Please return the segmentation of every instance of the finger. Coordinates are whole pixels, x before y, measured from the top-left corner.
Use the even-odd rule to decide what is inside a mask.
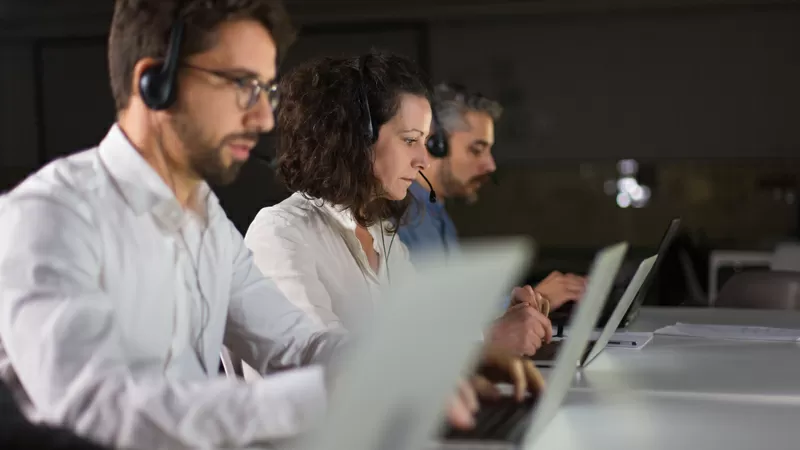
[[[528,286],[514,288],[513,292],[515,296],[519,301],[530,304],[538,308],[539,304],[537,300],[537,294],[532,287]]]
[[[529,385],[529,389],[531,393],[539,392],[544,389],[546,383],[544,378],[536,367],[532,361],[524,361],[523,363],[526,375]]]
[[[540,302],[541,307],[540,310],[541,312],[545,317],[548,316],[551,309],[550,302],[546,297],[542,296]]]
[[[538,336],[535,331],[528,333],[526,337],[525,343],[525,347],[529,352],[530,356],[531,355],[535,354],[538,349],[542,347],[543,343],[542,337]]]
[[[553,330],[552,329],[552,323],[547,317],[543,316],[536,316],[542,326],[544,333],[542,337],[545,342],[550,342],[552,339]]]
[[[480,399],[497,400],[502,396],[499,390],[493,383],[483,376],[477,375],[472,378],[472,386]]]
[[[568,273],[570,274],[567,274],[570,278],[580,283],[586,284],[588,282],[588,278],[583,276],[577,275],[572,273]]]
[[[549,300],[544,295],[539,292],[534,290],[530,288],[537,305],[536,309],[542,312],[545,314],[549,313]]]
[[[527,380],[525,370],[521,359],[517,358],[511,360],[508,367],[510,379],[514,386],[515,394],[515,398],[519,401],[523,400],[527,389]]]
[[[512,290],[511,297],[512,298],[511,303],[512,305],[528,303],[526,301],[526,294],[523,288],[519,287],[516,287]]]
[[[545,331],[544,342],[548,343],[552,341],[553,335],[552,321],[547,320],[547,322],[543,323],[543,324]]]
[[[537,318],[533,323],[530,328],[533,333],[538,340],[544,340],[546,333],[544,324]]]
[[[468,382],[461,380],[458,386],[460,396],[462,401],[471,413],[477,412],[478,408],[478,402],[477,395],[472,386]]]
[[[464,430],[473,428],[475,424],[473,416],[460,399],[456,396],[450,399],[447,409],[447,415],[449,423],[454,427],[460,429],[464,429]]]
[[[569,291],[570,292],[581,292],[585,291],[586,286],[584,283],[577,281],[572,281],[565,283],[565,289]]]
[[[510,312],[521,309],[526,309],[531,307],[532,306],[526,303],[517,303],[507,309],[507,312]]]
[[[536,293],[533,288],[529,285],[525,285],[523,288],[529,295],[534,297],[535,299]]]

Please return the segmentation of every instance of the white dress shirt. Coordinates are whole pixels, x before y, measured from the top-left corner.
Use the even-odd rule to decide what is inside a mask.
[[[182,209],[171,190],[137,152],[116,124],[98,147],[56,161],[41,169],[4,197],[0,209],[0,373],[32,420],[64,425],[101,442],[123,447],[159,448],[241,446],[254,442],[290,437],[304,430],[324,412],[326,396],[321,366],[312,366],[266,377],[250,384],[218,375],[219,355],[222,343],[261,373],[326,361],[343,340],[343,334],[329,332],[296,308],[253,264],[250,252],[206,185],[196,194],[202,215]]]
[[[377,223],[368,229],[373,239],[373,248],[378,254],[378,272],[373,271],[355,233],[356,221],[348,210],[296,192],[280,204],[262,209],[248,228],[244,239],[247,246],[252,250],[255,263],[266,276],[272,279],[285,296],[316,322],[331,328],[344,328],[350,330],[359,323],[361,317],[372,312],[376,303],[380,301],[380,291],[394,279],[398,280],[413,273],[408,250],[400,239],[382,229],[382,224]]]

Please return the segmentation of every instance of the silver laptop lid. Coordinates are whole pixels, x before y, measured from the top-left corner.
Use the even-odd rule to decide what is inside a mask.
[[[578,366],[578,361],[585,350],[589,339],[611,289],[617,273],[621,266],[628,248],[627,241],[602,249],[596,256],[588,276],[589,282],[583,298],[578,302],[577,309],[571,320],[569,336],[560,347],[555,365],[547,379],[547,384],[533,412],[531,425],[526,434],[522,448],[532,449],[536,439],[553,418],[566,395]]]
[[[467,372],[480,347],[480,333],[496,314],[497,308],[526,271],[533,258],[533,242],[527,239],[515,238],[463,245],[458,257],[447,260],[443,254],[429,256],[417,266],[416,274],[393,281],[372,318],[359,333],[346,357],[330,398],[330,406],[326,419],[294,448],[310,450],[417,450],[424,447],[444,420],[444,409],[449,396],[454,393],[457,379]]]
[[[657,258],[657,254],[644,260],[639,266],[633,278],[627,287],[617,306],[608,320],[605,327],[582,364],[584,366],[590,362],[600,354],[616,331],[619,324],[621,322],[634,298],[636,297],[644,281],[650,273]]]

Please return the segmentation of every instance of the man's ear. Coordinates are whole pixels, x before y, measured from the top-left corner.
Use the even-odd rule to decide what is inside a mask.
[[[153,58],[148,57],[138,60],[134,67],[133,72],[133,76],[131,82],[132,83],[130,91],[132,96],[136,97],[140,97],[140,82],[142,75],[147,69],[155,66],[161,64],[161,61]]]

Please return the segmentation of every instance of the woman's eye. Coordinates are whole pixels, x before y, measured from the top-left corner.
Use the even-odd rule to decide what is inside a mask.
[[[405,138],[404,140],[407,145],[412,146],[417,142],[418,142],[418,140],[413,138]]]

